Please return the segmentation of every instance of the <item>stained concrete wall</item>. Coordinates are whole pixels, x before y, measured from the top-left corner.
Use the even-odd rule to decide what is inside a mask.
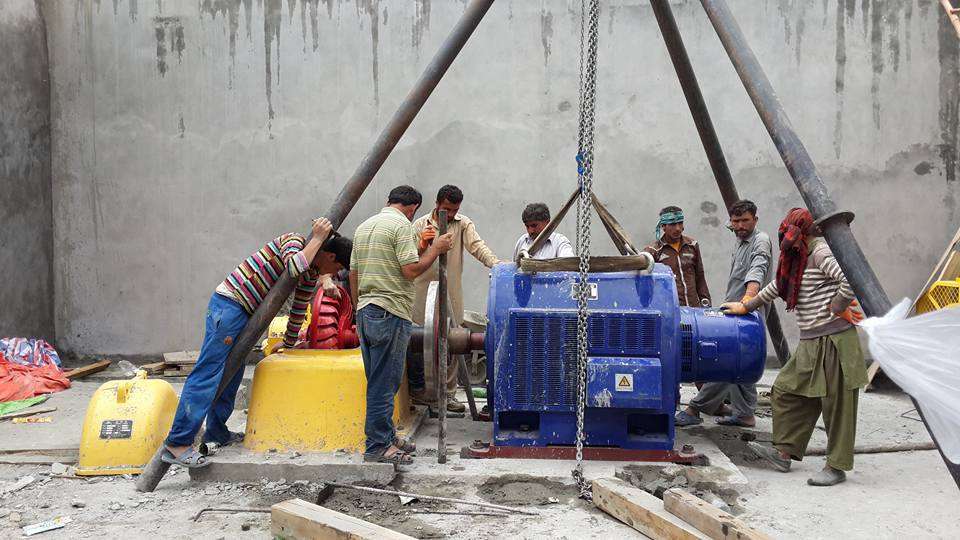
[[[0,336],[42,337],[52,341],[55,334],[53,311],[53,250],[50,169],[50,100],[46,46],[43,21],[34,0],[4,0],[0,5],[0,129]]]
[[[309,218],[323,212],[463,10],[464,0],[81,0],[72,3],[42,0],[47,15],[53,85],[54,185],[57,320],[61,341],[79,352],[142,353],[198,346],[205,304],[214,286],[240,259],[277,233],[308,228]],[[892,298],[915,293],[957,227],[958,43],[934,0],[731,0],[730,4],[840,206],[857,212],[854,230]],[[389,188],[404,181],[419,186],[429,198],[444,182],[460,184],[468,196],[463,208],[498,254],[506,258],[521,230],[519,213],[526,202],[541,200],[557,208],[575,186],[579,3],[573,0],[502,0],[496,4],[344,226],[347,232],[380,207]],[[721,203],[647,1],[610,0],[601,17],[596,191],[639,241],[650,241],[658,208],[675,203],[686,209],[688,232],[701,240],[715,297],[723,290],[732,242]],[[762,226],[771,233],[786,210],[802,202],[697,1],[676,0],[676,14],[741,193],[760,203]],[[475,263],[466,273],[468,307],[483,309],[487,272]],[[596,240],[597,250],[613,251],[607,240]],[[791,315],[785,325],[796,336]]]

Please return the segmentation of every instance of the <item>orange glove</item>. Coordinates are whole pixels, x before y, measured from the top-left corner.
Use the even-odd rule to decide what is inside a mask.
[[[419,245],[419,249],[422,251],[426,250],[437,235],[437,231],[433,226],[428,226],[421,232],[420,236]]]
[[[847,308],[841,313],[837,314],[838,317],[847,321],[853,325],[857,325],[864,319],[864,315],[861,311],[852,309],[859,306],[858,301],[853,300]]]
[[[744,315],[748,313],[747,309],[742,302],[728,302],[721,305],[720,308],[721,312],[728,315]]]

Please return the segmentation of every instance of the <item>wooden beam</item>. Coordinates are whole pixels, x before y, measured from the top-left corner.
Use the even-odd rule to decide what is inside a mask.
[[[655,496],[618,479],[604,478],[593,481],[593,502],[597,507],[645,535],[655,540],[690,540],[707,538],[693,527],[666,511],[662,501]]]
[[[648,270],[648,264],[652,259],[645,256],[599,256],[590,258],[590,272],[643,271]],[[520,261],[520,269],[524,272],[542,272],[565,271],[575,272],[579,270],[579,257],[565,257],[561,258],[542,260],[525,258]]]
[[[102,360],[89,365],[78,368],[65,372],[64,375],[71,380],[84,377],[107,369],[112,362],[108,360]]]
[[[199,351],[178,351],[174,352],[163,353],[163,359],[166,364],[171,365],[195,364],[199,356]]]
[[[770,536],[754,529],[728,513],[685,491],[677,489],[669,489],[664,493],[663,504],[667,511],[689,523],[712,539],[717,540],[773,540]]]
[[[161,361],[161,362],[152,363],[143,365],[138,368],[144,370],[147,374],[151,375],[162,374],[165,366],[165,362]]]
[[[292,499],[271,506],[271,532],[273,536],[287,540],[413,540],[411,537],[363,520],[298,499]]]
[[[958,17],[959,10],[953,6],[951,0],[941,0],[941,4],[943,7],[950,21],[953,25],[958,36],[960,39],[960,17]]]
[[[0,416],[0,421],[5,420],[16,418],[24,417],[28,417],[33,415],[42,413],[53,412],[58,409],[55,407],[46,407],[48,408],[43,408],[28,410],[24,410],[6,414]]]

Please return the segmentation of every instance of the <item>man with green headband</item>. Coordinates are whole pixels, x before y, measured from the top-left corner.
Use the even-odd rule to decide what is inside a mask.
[[[711,305],[711,300],[705,277],[702,258],[697,241],[683,234],[684,228],[684,217],[682,209],[676,206],[667,206],[660,211],[656,232],[657,241],[643,250],[653,255],[655,261],[667,265],[674,273],[680,306],[701,307]]]

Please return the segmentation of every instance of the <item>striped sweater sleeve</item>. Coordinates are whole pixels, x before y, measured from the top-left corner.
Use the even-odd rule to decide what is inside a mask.
[[[305,238],[298,234],[290,233],[280,237],[278,244],[282,259],[288,271],[292,277],[297,277],[309,267],[310,263],[302,253],[305,246]]]
[[[301,328],[305,319],[307,308],[311,301],[315,293],[319,279],[319,272],[311,268],[301,274],[299,278],[292,302],[287,327],[284,336],[284,346],[289,348],[295,345]]]
[[[828,276],[839,284],[838,294],[842,297],[849,300],[855,298],[855,295],[839,265],[828,246],[824,242],[818,246],[813,255],[818,268]]]
[[[779,297],[779,293],[776,281],[772,281],[765,286],[764,286],[758,294],[756,298],[763,306],[769,304]]]

